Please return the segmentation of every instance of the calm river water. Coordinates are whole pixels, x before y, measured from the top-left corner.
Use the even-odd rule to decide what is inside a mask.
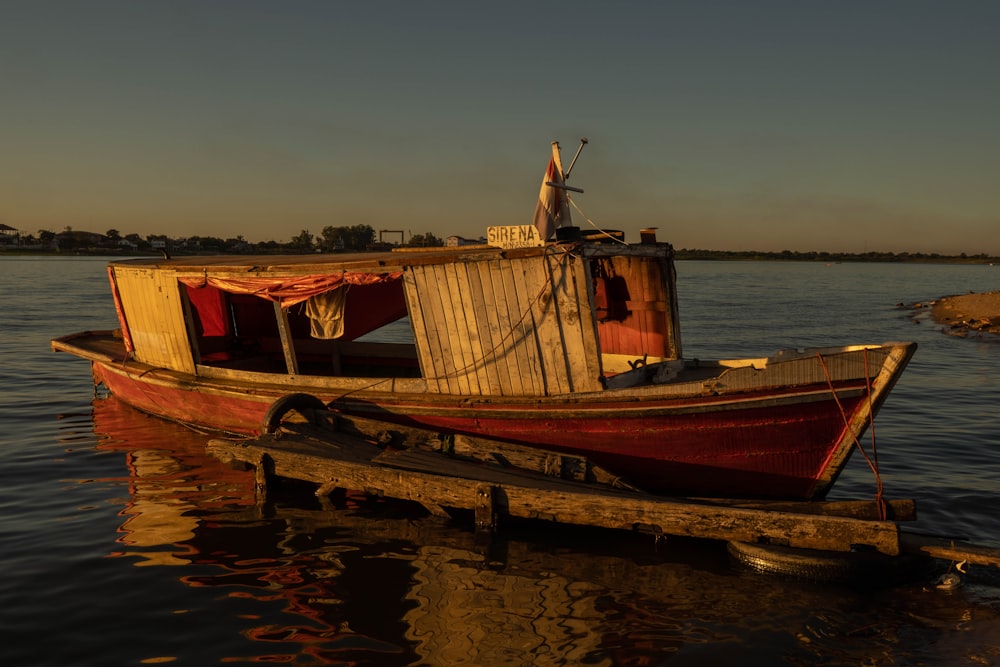
[[[285,488],[270,505],[256,506],[252,474],[230,470],[203,452],[207,436],[135,412],[111,398],[95,398],[87,362],[49,351],[49,338],[76,331],[117,326],[102,259],[0,257],[0,425],[0,664],[7,666],[261,663],[359,665],[977,665],[1000,664],[1000,576],[974,567],[955,590],[939,590],[934,577],[950,568],[890,588],[812,583],[751,573],[730,560],[723,545],[586,530],[514,528],[490,545],[478,544],[467,526],[430,520],[408,507],[356,498],[322,509],[306,489]],[[975,543],[1000,547],[1000,341],[955,338],[895,305],[959,293],[1000,289],[1000,267],[867,264],[681,262],[678,266],[685,351],[688,357],[763,355],[778,349],[906,339],[920,343],[917,353],[875,425],[886,495],[917,500],[919,530],[971,537]],[[871,473],[857,457],[834,491],[837,498],[868,498],[875,492]]]

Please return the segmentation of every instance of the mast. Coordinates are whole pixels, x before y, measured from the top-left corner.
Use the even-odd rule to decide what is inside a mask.
[[[559,213],[555,220],[557,229],[572,226],[571,216],[567,192],[565,185],[565,174],[562,166],[560,145],[558,141],[552,141],[552,158],[558,179],[554,185],[559,201]]]

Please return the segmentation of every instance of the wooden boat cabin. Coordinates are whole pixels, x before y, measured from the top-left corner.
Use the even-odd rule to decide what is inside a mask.
[[[148,259],[114,262],[108,267],[126,349],[134,361],[195,376],[225,378],[248,371],[284,376],[325,378],[323,386],[362,386],[370,379],[394,378],[393,389],[474,396],[539,396],[603,390],[614,377],[646,365],[681,359],[681,349],[671,245],[655,242],[629,246],[610,242],[561,244],[504,250],[486,247],[364,254]],[[371,333],[389,325],[397,342]]]

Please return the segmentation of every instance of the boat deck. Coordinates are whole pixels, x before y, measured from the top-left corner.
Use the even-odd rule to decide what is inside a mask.
[[[119,363],[126,359],[125,343],[116,331],[106,330],[108,331],[85,331],[61,337],[51,341],[51,346],[54,351],[61,351],[70,353],[90,361],[99,361],[107,363]]]

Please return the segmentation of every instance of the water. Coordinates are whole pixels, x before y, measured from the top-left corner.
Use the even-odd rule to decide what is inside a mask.
[[[252,473],[231,470],[204,453],[206,436],[132,411],[112,398],[95,398],[86,362],[49,351],[49,338],[81,330],[114,327],[103,259],[0,257],[3,307],[0,321],[0,531],[0,665],[270,664],[310,665],[570,665],[709,664],[778,665],[1000,665],[1000,576],[974,567],[955,591],[938,590],[934,578],[949,567],[891,588],[818,584],[750,573],[729,560],[722,544],[674,539],[655,545],[649,537],[580,529],[508,528],[491,546],[478,542],[467,524],[431,520],[412,508],[352,495],[325,509],[304,489],[288,484],[268,506],[255,504]],[[876,423],[876,439],[887,496],[917,500],[920,530],[973,537],[976,543],[1000,547],[1000,342],[950,338],[929,321],[916,322],[897,303],[1000,288],[1000,269],[986,266],[684,262],[678,266],[685,351],[688,357],[759,356],[781,348],[907,339],[921,346]],[[873,494],[872,473],[857,457],[837,485],[834,497],[867,498]]]

